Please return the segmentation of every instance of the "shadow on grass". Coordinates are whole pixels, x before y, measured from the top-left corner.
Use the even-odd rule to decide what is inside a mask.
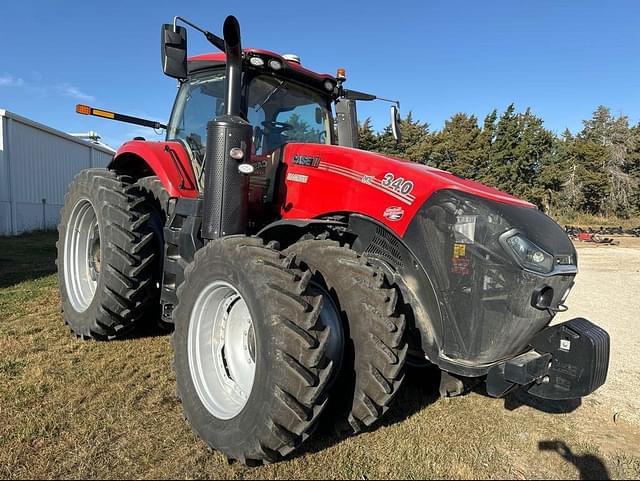
[[[505,410],[514,411],[524,406],[529,407],[548,414],[567,414],[576,411],[582,404],[582,399],[558,400],[549,400],[536,397],[522,389],[517,389],[503,398]],[[483,396],[493,398],[486,393],[486,384],[483,382],[473,388],[473,391]]]
[[[382,427],[394,425],[400,423],[434,403],[439,397],[439,391],[440,373],[438,369],[431,367],[422,369],[408,368],[402,388],[393,402],[390,409],[381,420],[363,432],[373,432]],[[352,435],[347,426],[337,426],[335,420],[339,410],[334,406],[329,405],[319,421],[318,426],[312,438],[294,453],[293,457],[299,457],[309,453],[317,453],[338,444]]]
[[[538,447],[540,451],[554,451],[568,462],[572,464],[578,469],[581,480],[611,480],[609,472],[603,460],[593,454],[575,455],[565,442],[557,440],[551,441],[540,441]]]
[[[55,264],[57,231],[38,231],[13,237],[0,237],[0,289],[11,287],[23,282],[34,281],[40,278],[48,276],[56,272]]]
[[[532,395],[522,390],[517,390],[505,398],[505,410],[513,411],[523,406],[528,406],[540,411],[550,414],[565,414],[573,412],[579,408],[582,404],[581,398],[566,400],[547,400]]]

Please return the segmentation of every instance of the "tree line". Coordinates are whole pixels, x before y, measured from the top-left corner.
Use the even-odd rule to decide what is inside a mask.
[[[359,125],[359,140],[361,149],[393,155],[448,171],[458,176],[478,181],[533,202],[549,214],[570,216],[582,213],[626,218],[640,214],[640,123],[631,127],[627,116],[614,116],[609,108],[602,106],[597,108],[590,119],[583,121],[583,129],[575,135],[567,129],[560,137],[544,127],[544,121],[529,109],[519,113],[512,103],[499,115],[496,109],[486,116],[481,125],[476,116],[458,112],[447,120],[441,130],[432,132],[427,123],[414,120],[411,111],[402,121],[402,141],[396,144],[389,125],[381,132],[375,132],[369,118]]]

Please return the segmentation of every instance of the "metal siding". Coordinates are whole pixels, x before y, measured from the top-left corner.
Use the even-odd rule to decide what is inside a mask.
[[[9,190],[8,165],[8,157],[5,153],[7,143],[6,140],[6,123],[4,111],[0,111],[0,235],[11,232],[11,208]]]
[[[94,149],[94,167],[106,167],[111,161],[113,157],[113,155],[97,150]]]
[[[3,123],[11,122],[11,128],[5,129],[4,144],[5,148],[0,165],[0,175],[7,180],[0,180],[0,234],[14,234],[35,229],[54,228],[59,220],[59,212],[64,202],[64,196],[70,182],[80,170],[92,167],[105,167],[112,156],[103,150],[88,143],[71,138],[65,134],[8,113],[11,117],[5,115]],[[15,204],[14,232],[11,232],[10,206],[12,199]],[[6,151],[8,143],[10,148],[7,156]]]

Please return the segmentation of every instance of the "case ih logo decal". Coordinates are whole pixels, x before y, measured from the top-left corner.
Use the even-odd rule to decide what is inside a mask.
[[[376,189],[382,191],[400,201],[408,205],[412,205],[415,200],[415,196],[411,195],[414,185],[412,181],[406,180],[402,177],[397,177],[392,173],[386,173],[383,179],[379,179],[374,176],[369,175],[341,166],[320,161],[318,168],[339,175],[367,184]]]
[[[293,163],[297,165],[316,168],[320,165],[320,156],[315,156],[295,155],[293,158]]]
[[[404,214],[404,209],[401,207],[397,207],[393,206],[395,207],[389,207],[384,211],[383,216],[387,219],[391,221],[397,221],[401,220]]]

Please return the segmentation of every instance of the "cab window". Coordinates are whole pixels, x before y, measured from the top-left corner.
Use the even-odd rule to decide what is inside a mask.
[[[254,126],[254,146],[256,154],[266,154],[287,143],[293,142],[331,144],[331,132],[330,115],[326,98],[312,90],[295,83],[269,76],[259,76],[253,79],[249,87],[247,119]]]
[[[224,70],[213,74],[209,71],[206,75],[195,76],[183,83],[178,94],[171,119],[168,127],[167,140],[183,140],[201,162],[204,157],[206,145],[207,123],[215,117],[224,113]]]

